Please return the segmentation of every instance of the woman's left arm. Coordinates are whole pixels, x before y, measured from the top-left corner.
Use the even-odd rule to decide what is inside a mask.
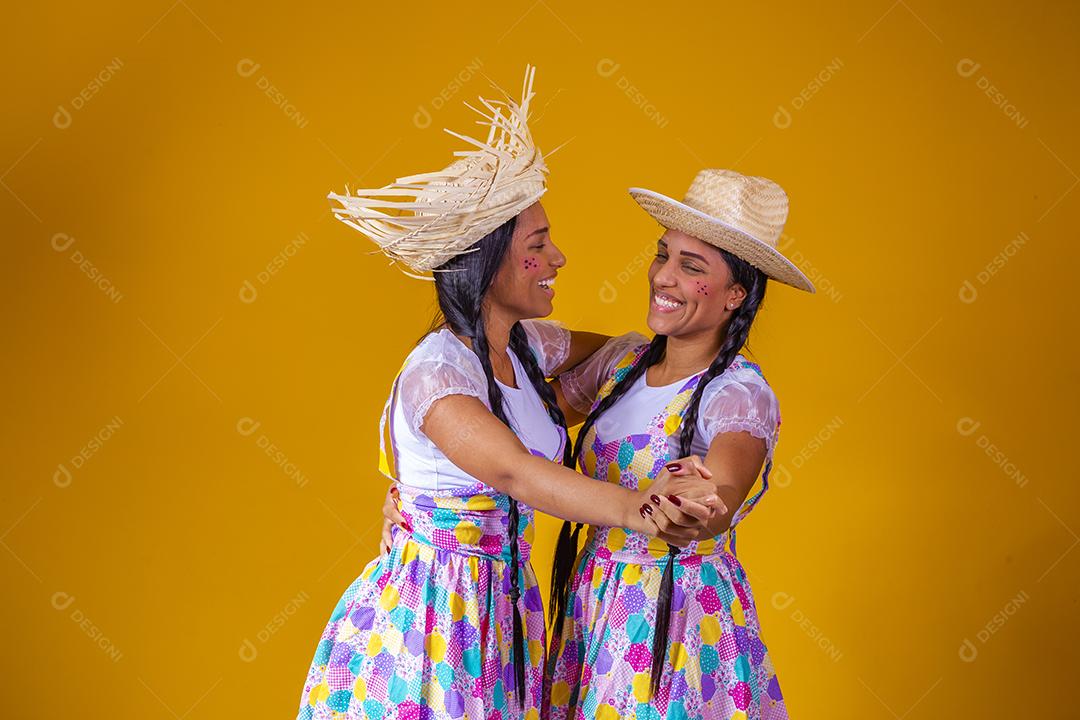
[[[770,453],[776,442],[780,419],[779,405],[776,395],[760,375],[748,370],[740,370],[738,375],[730,381],[723,382],[714,389],[711,385],[705,389],[701,402],[697,432],[709,440],[704,464],[711,473],[718,494],[729,510],[712,518],[709,529],[712,534],[698,538],[714,537],[727,531],[734,516],[754,486]]]
[[[748,495],[762,469],[767,453],[767,447],[764,439],[756,437],[745,431],[735,432],[724,432],[716,435],[710,444],[704,463],[711,473],[719,496],[728,510],[723,513],[718,513],[708,522],[708,531],[703,531],[700,540],[718,536],[727,530],[734,516]]]

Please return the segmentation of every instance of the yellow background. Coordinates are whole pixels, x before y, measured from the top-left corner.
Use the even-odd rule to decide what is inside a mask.
[[[555,317],[575,327],[611,333],[644,328],[646,257],[658,230],[625,193],[634,184],[680,197],[699,168],[728,167],[777,179],[792,197],[784,246],[821,289],[813,296],[774,284],[750,346],[780,398],[783,420],[774,486],[744,525],[738,545],[756,594],[764,631],[793,718],[1064,717],[1074,712],[1080,513],[1071,431],[1076,400],[1076,277],[1078,9],[1067,3],[877,1],[838,7],[818,4],[532,3],[267,4],[164,2],[12,6],[2,45],[6,96],[0,165],[4,230],[4,456],[11,460],[0,516],[0,572],[5,590],[4,696],[6,717],[292,718],[319,634],[340,594],[378,549],[377,418],[395,368],[431,319],[432,288],[390,269],[363,238],[331,217],[326,192],[387,183],[399,175],[439,168],[459,145],[440,128],[469,129],[473,118],[460,102],[490,91],[487,76],[516,93],[527,61],[538,65],[534,133],[544,150],[568,142],[554,157],[546,208],[570,265],[560,274]],[[534,564],[545,576],[555,523],[544,523]]]

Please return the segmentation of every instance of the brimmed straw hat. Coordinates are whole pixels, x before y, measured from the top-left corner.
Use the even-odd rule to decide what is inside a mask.
[[[504,90],[505,102],[478,98],[485,111],[464,103],[483,118],[476,123],[489,128],[485,142],[445,129],[450,134],[468,143],[472,149],[454,152],[459,158],[443,170],[404,177],[383,188],[329,193],[328,198],[339,202],[342,207],[333,209],[336,218],[375,241],[383,254],[413,270],[405,274],[421,279],[434,279],[421,273],[432,271],[457,255],[470,251],[479,240],[536,202],[546,191],[547,168],[527,125],[535,68],[527,65],[520,103],[514,102]]]
[[[748,262],[775,280],[812,293],[816,291],[811,281],[776,248],[788,214],[788,197],[780,186],[767,178],[743,175],[727,169],[707,169],[699,172],[681,202],[650,190],[635,187],[629,189],[630,195],[665,228],[678,230],[728,251]]]

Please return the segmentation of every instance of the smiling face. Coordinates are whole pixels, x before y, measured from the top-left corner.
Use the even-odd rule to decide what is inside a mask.
[[[521,319],[544,317],[553,312],[554,282],[558,269],[566,265],[566,258],[551,240],[548,218],[541,204],[536,202],[518,215],[511,244],[489,290],[486,301],[496,304],[512,318]]]
[[[647,322],[652,332],[670,337],[690,337],[702,334],[715,334],[727,324],[734,309],[738,308],[747,295],[743,286],[733,281],[732,274],[720,251],[710,244],[677,230],[668,229],[658,241],[656,256],[649,269],[650,291],[650,304]]]

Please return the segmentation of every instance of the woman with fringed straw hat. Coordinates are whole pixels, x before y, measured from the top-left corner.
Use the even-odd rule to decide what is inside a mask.
[[[813,293],[813,283],[776,249],[788,212],[787,194],[773,181],[725,170],[701,170],[682,202],[645,189],[632,188],[629,193],[665,229],[649,272],[650,300],[647,323],[655,334],[651,341],[634,332],[613,339],[584,363],[560,377],[558,392],[574,409],[566,414],[571,425],[585,417],[572,456],[590,476],[633,490],[648,489],[661,468],[674,457],[702,456],[726,509],[716,515],[691,544],[681,548],[629,528],[592,526],[581,553],[575,557],[579,525],[564,525],[553,571],[553,625],[548,694],[551,718],[773,720],[787,718],[785,702],[766,646],[748,579],[736,555],[736,527],[765,494],[780,424],[779,404],[760,367],[740,353],[763,302],[768,278]],[[763,465],[760,490],[746,500]]]
[[[393,459],[406,531],[396,533],[388,553],[367,565],[335,606],[309,667],[297,717],[301,720],[340,718],[464,718],[502,720],[539,719],[546,645],[543,605],[529,561],[534,507],[572,521],[629,527],[642,535],[662,534],[686,545],[721,507],[712,482],[689,460],[682,472],[665,474],[658,482],[672,498],[645,513],[650,493],[597,483],[560,464],[569,456],[565,419],[546,379],[582,360],[606,338],[571,333],[553,323],[535,320],[552,312],[552,281],[566,260],[552,242],[541,199],[547,170],[526,125],[533,73],[528,69],[520,103],[482,100],[486,141],[456,135],[472,147],[444,170],[405,178],[383,188],[329,196],[341,204],[337,217],[375,241],[383,253],[420,278],[431,270],[443,319],[407,356],[385,406],[381,428],[389,421],[391,458],[383,450],[381,468],[391,478]]]

